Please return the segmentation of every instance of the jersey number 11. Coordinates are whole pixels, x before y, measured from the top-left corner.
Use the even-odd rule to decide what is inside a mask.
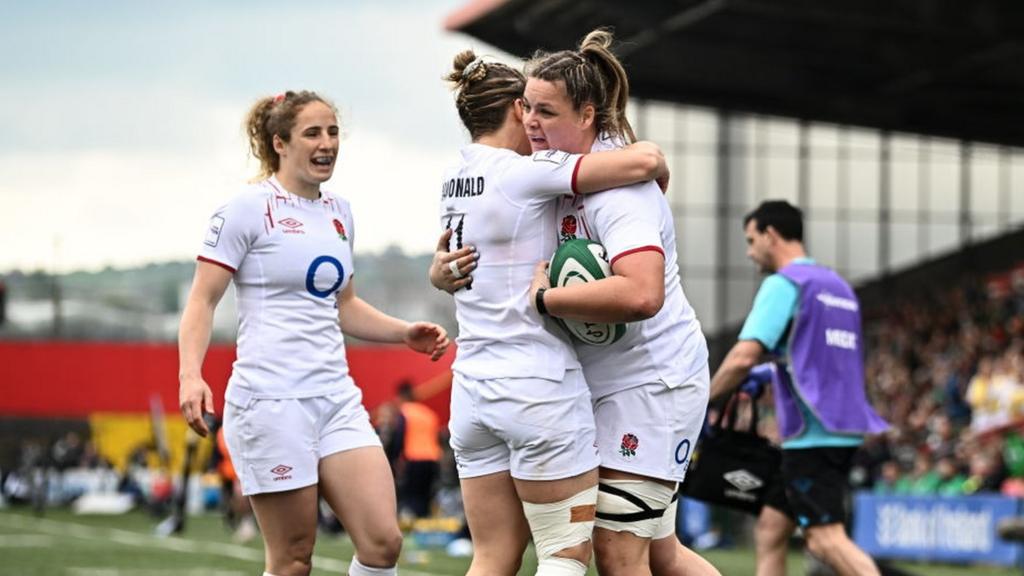
[[[458,220],[452,236],[448,242],[448,251],[451,252],[463,248],[463,238],[465,214],[449,214],[444,230],[451,230],[453,221],[457,216]],[[472,290],[472,281],[465,286],[466,290]],[[455,241],[454,249],[452,246],[452,237]]]

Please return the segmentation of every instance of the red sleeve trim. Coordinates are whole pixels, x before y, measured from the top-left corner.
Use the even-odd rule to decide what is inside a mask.
[[[577,160],[572,173],[571,180],[571,189],[574,195],[579,195],[580,193],[577,188],[578,172],[579,174],[580,167],[582,160],[585,155],[581,155]]]
[[[227,270],[233,274],[236,273],[236,269],[224,263],[202,256],[198,256],[197,259],[198,261],[210,263],[223,268]]]
[[[613,266],[617,260],[625,256],[636,253],[646,251],[652,251],[660,253],[664,258],[664,250],[659,246],[649,245],[628,250],[618,254],[610,259],[610,265]]]

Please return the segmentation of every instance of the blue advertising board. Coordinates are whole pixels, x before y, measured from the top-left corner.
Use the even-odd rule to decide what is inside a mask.
[[[885,496],[862,492],[855,495],[854,523],[853,536],[858,545],[873,557],[956,562],[979,562],[1011,566],[1018,565],[1023,547],[1019,544],[1002,541],[995,530],[1001,519],[1017,516],[1020,511],[1020,502],[1016,499],[998,495],[977,495],[958,497],[918,496]]]

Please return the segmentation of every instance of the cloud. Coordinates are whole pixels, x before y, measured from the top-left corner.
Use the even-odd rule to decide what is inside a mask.
[[[219,136],[193,151],[185,150],[174,153],[99,149],[61,154],[58,166],[53,155],[41,152],[0,156],[0,197],[14,216],[0,230],[0,245],[18,248],[0,251],[0,269],[94,269],[109,266],[120,267],[195,257],[207,220],[215,208],[239,192],[247,179],[258,171],[255,161],[247,159],[242,135],[228,136],[237,120],[233,110],[222,109],[205,120],[212,133]],[[351,201],[356,220],[359,251],[377,251],[394,244],[411,253],[431,251],[438,231],[437,216],[441,171],[456,158],[457,148],[434,148],[399,140],[390,135],[360,128],[346,136],[334,178],[324,186]]]
[[[428,2],[315,2],[303,5],[303,10],[282,10],[280,3],[197,3],[145,5],[60,3],[60,9],[42,4],[35,8],[22,6],[15,14],[16,22],[0,41],[8,57],[0,61],[0,74],[5,88],[0,94],[0,153],[33,148],[56,150],[114,147],[164,149],[188,145],[192,140],[209,136],[194,118],[210,105],[238,105],[239,117],[255,98],[289,89],[315,89],[332,98],[357,121],[373,125],[375,129],[452,145],[459,140],[458,126],[441,112],[452,108],[452,100],[440,78],[450,66],[452,54],[471,43],[467,38],[442,32],[441,19],[462,0]]]
[[[9,215],[0,231],[0,270],[47,268],[73,269],[131,265],[193,256],[210,213],[257,171],[241,132],[242,118],[255,98],[291,89],[313,89],[336,101],[345,134],[337,173],[328,187],[353,202],[360,251],[377,251],[394,244],[413,254],[431,250],[436,240],[438,189],[441,172],[468,138],[455,111],[452,94],[442,80],[457,52],[468,47],[485,54],[501,54],[465,36],[444,33],[441,20],[466,0],[393,0],[389,2],[312,0],[299,7],[264,0],[143,4],[111,0],[92,3],[48,0],[11,5],[0,41],[5,57],[0,60],[0,174],[0,197]]]

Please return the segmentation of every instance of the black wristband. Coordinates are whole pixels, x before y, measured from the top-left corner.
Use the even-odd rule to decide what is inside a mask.
[[[535,305],[538,312],[542,315],[548,315],[548,312],[544,302],[544,293],[546,292],[546,288],[539,288],[536,293],[535,298]]]

